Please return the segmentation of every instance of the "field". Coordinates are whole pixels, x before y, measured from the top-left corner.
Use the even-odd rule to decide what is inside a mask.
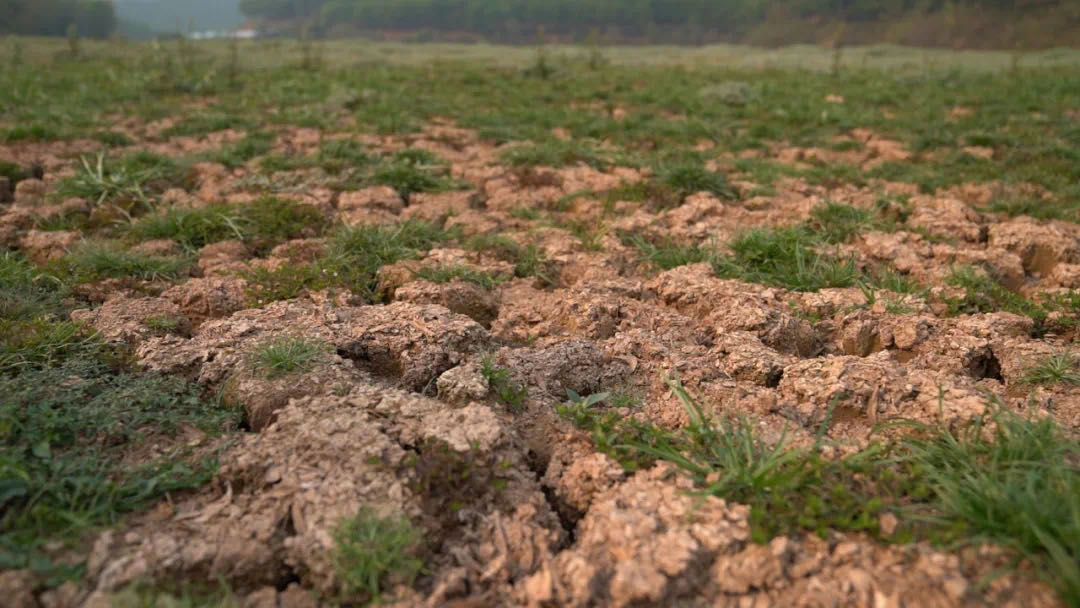
[[[347,42],[133,43],[8,39],[0,51],[0,439],[0,585],[10,606],[773,606],[1080,606],[1080,294],[1080,52],[966,53],[879,47],[836,49],[498,47]]]

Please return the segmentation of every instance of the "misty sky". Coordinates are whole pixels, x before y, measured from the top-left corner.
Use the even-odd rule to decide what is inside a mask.
[[[174,32],[179,29],[187,31],[189,21],[193,22],[194,30],[221,29],[235,28],[246,20],[237,7],[239,0],[115,0],[118,16],[121,20],[140,22],[160,32]]]

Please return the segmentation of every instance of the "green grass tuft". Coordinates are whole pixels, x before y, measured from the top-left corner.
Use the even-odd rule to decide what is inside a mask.
[[[0,406],[0,568],[51,569],[46,546],[55,541],[75,542],[84,531],[117,523],[123,515],[139,509],[169,492],[197,487],[211,478],[216,464],[211,460],[193,460],[181,449],[161,459],[128,464],[123,457],[146,441],[160,441],[176,434],[182,427],[193,426],[214,435],[236,428],[237,414],[217,403],[202,401],[199,387],[181,379],[149,373],[118,372],[101,358],[97,349],[84,349],[51,367],[20,367],[20,373],[6,380]]]
[[[242,240],[252,246],[256,253],[264,253],[283,241],[291,239],[320,236],[327,228],[327,220],[315,207],[280,198],[265,196],[248,203],[222,204],[199,208],[171,208],[165,212],[145,216],[131,226],[131,234],[139,240],[172,239],[189,251],[195,251],[208,244],[230,239]]]
[[[709,170],[698,164],[685,163],[664,167],[659,171],[659,179],[662,184],[680,194],[680,198],[699,192],[708,192],[722,199],[738,199],[738,194],[734,187],[730,185],[724,175]]]
[[[1080,357],[1068,351],[1042,358],[1026,369],[1022,377],[1023,383],[1042,385],[1050,385],[1067,384],[1076,386],[1080,385]]]
[[[541,143],[518,144],[505,149],[501,155],[502,161],[514,167],[528,167],[543,166],[557,168],[584,164],[602,171],[616,162],[613,154],[601,151],[592,145],[581,141],[548,140]]]
[[[4,252],[0,257],[0,319],[7,321],[26,321],[44,317],[53,317],[65,314],[66,308],[63,304],[63,298],[68,295],[68,289],[59,278],[47,274],[34,267],[22,254],[15,252]]]
[[[713,263],[714,270],[718,276],[777,286],[797,291],[812,292],[825,288],[850,287],[856,284],[860,276],[853,259],[842,259],[820,253],[816,250],[819,240],[803,226],[771,229],[754,229],[738,237],[729,245],[733,255],[714,258]]]
[[[0,319],[0,375],[8,375],[26,369],[41,366],[55,365],[73,356],[99,350],[102,344],[85,326],[69,321],[59,321],[42,318],[32,320]]]
[[[640,252],[640,260],[646,262],[654,264],[663,270],[669,270],[684,265],[710,261],[716,256],[715,250],[709,247],[696,244],[684,244],[670,237],[643,236],[639,234],[623,233],[619,237],[625,245],[636,247]]]
[[[332,558],[341,580],[341,592],[347,598],[367,603],[380,601],[383,593],[399,584],[412,585],[424,567],[423,559],[417,555],[422,546],[423,536],[405,517],[384,517],[367,507],[360,509],[357,515],[342,522],[335,531],[335,546]]]
[[[108,242],[87,242],[73,248],[71,252],[52,264],[58,275],[73,283],[86,283],[111,278],[128,278],[151,281],[160,280],[173,280],[185,275],[190,267],[190,262],[186,259],[143,254],[124,249],[117,244]]]
[[[511,238],[499,235],[478,235],[471,238],[465,243],[465,247],[471,250],[490,254],[502,260],[515,264],[515,276],[520,278],[531,277],[536,277],[548,284],[553,284],[551,277],[553,271],[542,250],[532,244],[522,245]]]
[[[260,131],[254,131],[248,133],[244,139],[228,145],[218,150],[205,155],[206,160],[219,163],[231,169],[243,167],[249,161],[260,156],[266,155],[270,151],[274,138],[274,134]]]
[[[175,332],[181,325],[181,320],[176,317],[165,314],[153,315],[143,319],[142,324],[156,333],[163,335]]]
[[[484,357],[481,362],[481,374],[488,380],[490,388],[494,391],[500,401],[506,405],[514,412],[519,412],[528,396],[528,387],[513,381],[508,369],[497,366],[491,357]]]
[[[402,198],[407,200],[411,194],[422,192],[437,192],[457,189],[460,184],[447,176],[448,171],[445,162],[427,150],[409,148],[396,153],[388,160],[376,166],[370,180],[373,184],[390,186],[396,190]]]
[[[993,411],[973,423],[956,430],[940,426],[911,425],[922,434],[904,440],[900,460],[912,465],[923,474],[932,492],[928,517],[939,524],[960,526],[969,542],[987,541],[1000,544],[1031,560],[1040,576],[1057,589],[1067,605],[1080,605],[1080,467],[1080,440],[1062,429],[1050,418],[1026,418],[1013,413],[998,401]]]
[[[811,210],[811,218],[807,225],[826,242],[832,244],[840,244],[848,241],[854,236],[866,231],[876,229],[878,225],[874,212],[846,205],[828,202]]]
[[[217,587],[211,587],[204,585],[179,585],[166,583],[153,586],[136,584],[121,591],[109,595],[109,607],[114,608],[241,608],[243,604],[242,599],[231,591],[226,584],[222,583]]]
[[[476,270],[470,267],[462,265],[452,265],[448,266],[424,267],[414,272],[417,277],[435,283],[447,283],[455,280],[459,280],[475,284],[487,290],[493,289],[506,280],[506,277],[495,276],[487,272]]]
[[[298,337],[282,337],[273,339],[258,345],[253,352],[252,363],[254,367],[264,373],[266,377],[272,379],[288,374],[306,372],[327,352],[328,346],[321,341]]]
[[[98,206],[107,203],[114,204],[125,210],[151,210],[154,204],[153,197],[169,188],[186,185],[186,168],[171,159],[148,152],[138,152],[116,159],[109,159],[103,151],[94,158],[82,157],[74,175],[61,181],[57,190],[60,195],[88,199]]]
[[[230,114],[196,113],[162,131],[161,135],[166,138],[181,136],[199,136],[230,129],[239,130],[245,130],[252,126],[251,121],[244,117]]]
[[[1040,305],[1005,287],[989,272],[969,266],[955,267],[946,279],[946,284],[966,290],[964,296],[946,299],[949,315],[985,313],[1000,311],[1010,312],[1030,317],[1040,324],[1047,318],[1047,311]]]
[[[1054,220],[1077,221],[1080,217],[1080,200],[1064,201],[1065,202],[1041,200],[1035,196],[1016,194],[999,194],[993,198],[985,209],[995,213],[1000,213],[1010,217],[1025,216],[1045,220]]]

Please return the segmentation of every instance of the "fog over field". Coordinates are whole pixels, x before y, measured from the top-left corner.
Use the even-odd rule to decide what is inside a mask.
[[[237,8],[239,0],[115,0],[117,17],[121,21],[142,24],[155,31],[164,32],[186,31],[190,28],[195,31],[208,30],[231,29],[243,23],[244,17]]]

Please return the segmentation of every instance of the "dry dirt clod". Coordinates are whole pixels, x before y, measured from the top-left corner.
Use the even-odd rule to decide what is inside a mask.
[[[370,506],[386,513],[403,513],[440,541],[429,546],[429,565],[437,578],[444,568],[464,568],[469,588],[509,593],[508,582],[536,569],[562,540],[562,531],[519,454],[512,433],[488,407],[474,405],[458,410],[419,396],[367,385],[356,387],[348,397],[307,397],[291,401],[261,434],[246,436],[222,457],[222,465],[212,490],[176,506],[177,515],[166,526],[136,527],[122,537],[109,532],[100,537],[90,562],[89,575],[101,592],[117,589],[140,576],[198,581],[207,576],[226,575],[237,591],[261,589],[292,571],[304,586],[332,594],[339,582],[331,561],[334,527],[342,518],[354,515],[359,506]],[[447,480],[429,476],[439,461],[434,456],[499,465],[493,471],[500,484],[459,487],[464,502],[450,528],[439,522],[452,513],[430,502],[439,496],[419,491],[431,483],[447,484]],[[422,452],[417,459],[409,446],[447,445],[450,452]]]
[[[439,398],[451,404],[463,404],[473,401],[482,401],[487,395],[490,388],[488,380],[483,375],[479,364],[473,362],[452,368],[442,373],[437,380],[436,387]]]
[[[125,343],[133,347],[152,337],[167,334],[184,337],[190,336],[192,331],[192,323],[176,304],[164,298],[131,298],[122,295],[111,297],[101,306],[95,309],[85,309],[72,311],[71,319],[91,325],[107,341]]]

